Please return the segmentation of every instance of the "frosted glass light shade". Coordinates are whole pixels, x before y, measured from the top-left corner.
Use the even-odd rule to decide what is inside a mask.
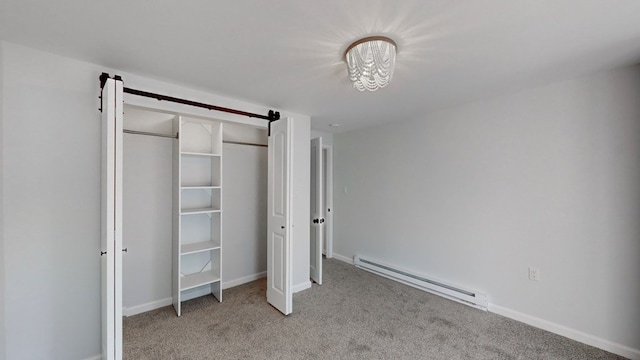
[[[395,63],[396,51],[396,42],[386,37],[376,36],[374,37],[368,37],[357,41],[348,47],[345,53],[345,58],[350,79],[354,87],[360,91],[374,91],[387,85],[390,81],[392,77]]]

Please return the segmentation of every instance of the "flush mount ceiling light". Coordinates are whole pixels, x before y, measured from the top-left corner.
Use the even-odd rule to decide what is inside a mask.
[[[360,91],[374,91],[387,85],[392,78],[395,62],[397,44],[392,39],[381,36],[371,36],[359,40],[350,45],[345,52],[345,58],[350,79],[354,87]]]

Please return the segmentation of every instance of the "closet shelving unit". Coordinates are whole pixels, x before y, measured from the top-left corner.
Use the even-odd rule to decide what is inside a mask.
[[[206,293],[210,293],[222,302],[221,281],[221,264],[222,172],[222,123],[177,116],[174,120],[174,131],[180,135],[174,147],[174,181],[173,267],[173,304],[177,314],[181,316],[181,301]]]

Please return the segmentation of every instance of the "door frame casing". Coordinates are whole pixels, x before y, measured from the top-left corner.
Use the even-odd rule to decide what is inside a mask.
[[[123,194],[122,189],[123,149],[123,84],[121,80],[107,79],[101,91],[102,130],[101,137],[102,150],[101,159],[101,246],[100,250],[101,264],[101,328],[102,358],[106,360],[122,360],[122,205]]]
[[[325,242],[325,254],[326,258],[333,258],[333,231],[334,225],[333,216],[334,212],[333,203],[333,147],[329,144],[323,144],[322,148],[323,152],[326,151],[323,155],[324,169],[324,187],[325,209],[324,213],[326,224],[324,231],[326,241]]]
[[[325,197],[324,172],[325,163],[323,157],[325,151],[323,147],[323,137],[317,137],[310,140],[310,158],[311,182],[313,185],[310,190],[311,207],[310,212],[310,279],[320,285],[322,284],[322,260],[324,245],[325,223],[324,216],[326,212],[326,208],[324,202]]]

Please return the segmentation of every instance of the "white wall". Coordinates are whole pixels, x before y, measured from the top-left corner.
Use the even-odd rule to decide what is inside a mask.
[[[640,67],[636,66],[560,83],[426,115],[420,119],[335,135],[335,252],[347,256],[362,254],[487,293],[495,309],[512,310],[584,333],[598,341],[611,342],[640,350]],[[528,266],[540,267],[541,282],[528,281]]]
[[[223,127],[223,140],[226,141],[241,142],[262,145],[268,145],[268,140],[267,129],[231,123],[225,123]]]
[[[94,65],[69,60],[5,43],[4,54],[4,108],[3,151],[4,161],[3,184],[7,190],[4,194],[5,285],[6,354],[8,359],[82,359],[100,352],[100,117],[98,110],[98,94],[97,77],[101,69]]]
[[[223,287],[234,285],[266,275],[267,265],[266,237],[267,231],[267,148],[263,147],[229,144],[224,144],[223,149],[223,253],[222,271],[223,279]],[[226,133],[226,124],[222,127]]]
[[[231,144],[223,144],[223,252],[224,258],[222,271],[223,275],[223,289],[261,277],[266,276],[267,264],[266,236],[267,232],[267,148],[258,146]],[[267,145],[267,130],[226,123],[223,127],[223,140],[228,141],[242,142]]]
[[[125,315],[147,309],[144,305],[151,303],[170,304],[172,281],[172,241],[173,147],[175,139],[129,134],[124,134],[123,153],[123,246],[129,250],[123,256],[123,304]],[[168,134],[172,133],[174,115],[154,112],[125,107],[124,116],[124,129]]]
[[[311,139],[317,138],[318,137],[322,137],[323,139],[323,144],[326,145],[332,145],[333,143],[333,133],[326,132],[324,131],[311,129]]]
[[[100,353],[100,139],[100,127],[98,75],[108,68],[6,43],[3,51],[4,69],[3,136],[2,141],[3,167],[2,180],[4,191],[4,237],[6,352],[8,359],[83,359]],[[130,87],[232,107],[238,107],[253,112],[266,113],[268,108],[125,73],[119,72]],[[169,106],[163,102],[125,97],[126,102],[136,105]],[[207,110],[184,109],[184,113],[212,114]],[[220,115],[227,121],[240,120],[236,115]]]

